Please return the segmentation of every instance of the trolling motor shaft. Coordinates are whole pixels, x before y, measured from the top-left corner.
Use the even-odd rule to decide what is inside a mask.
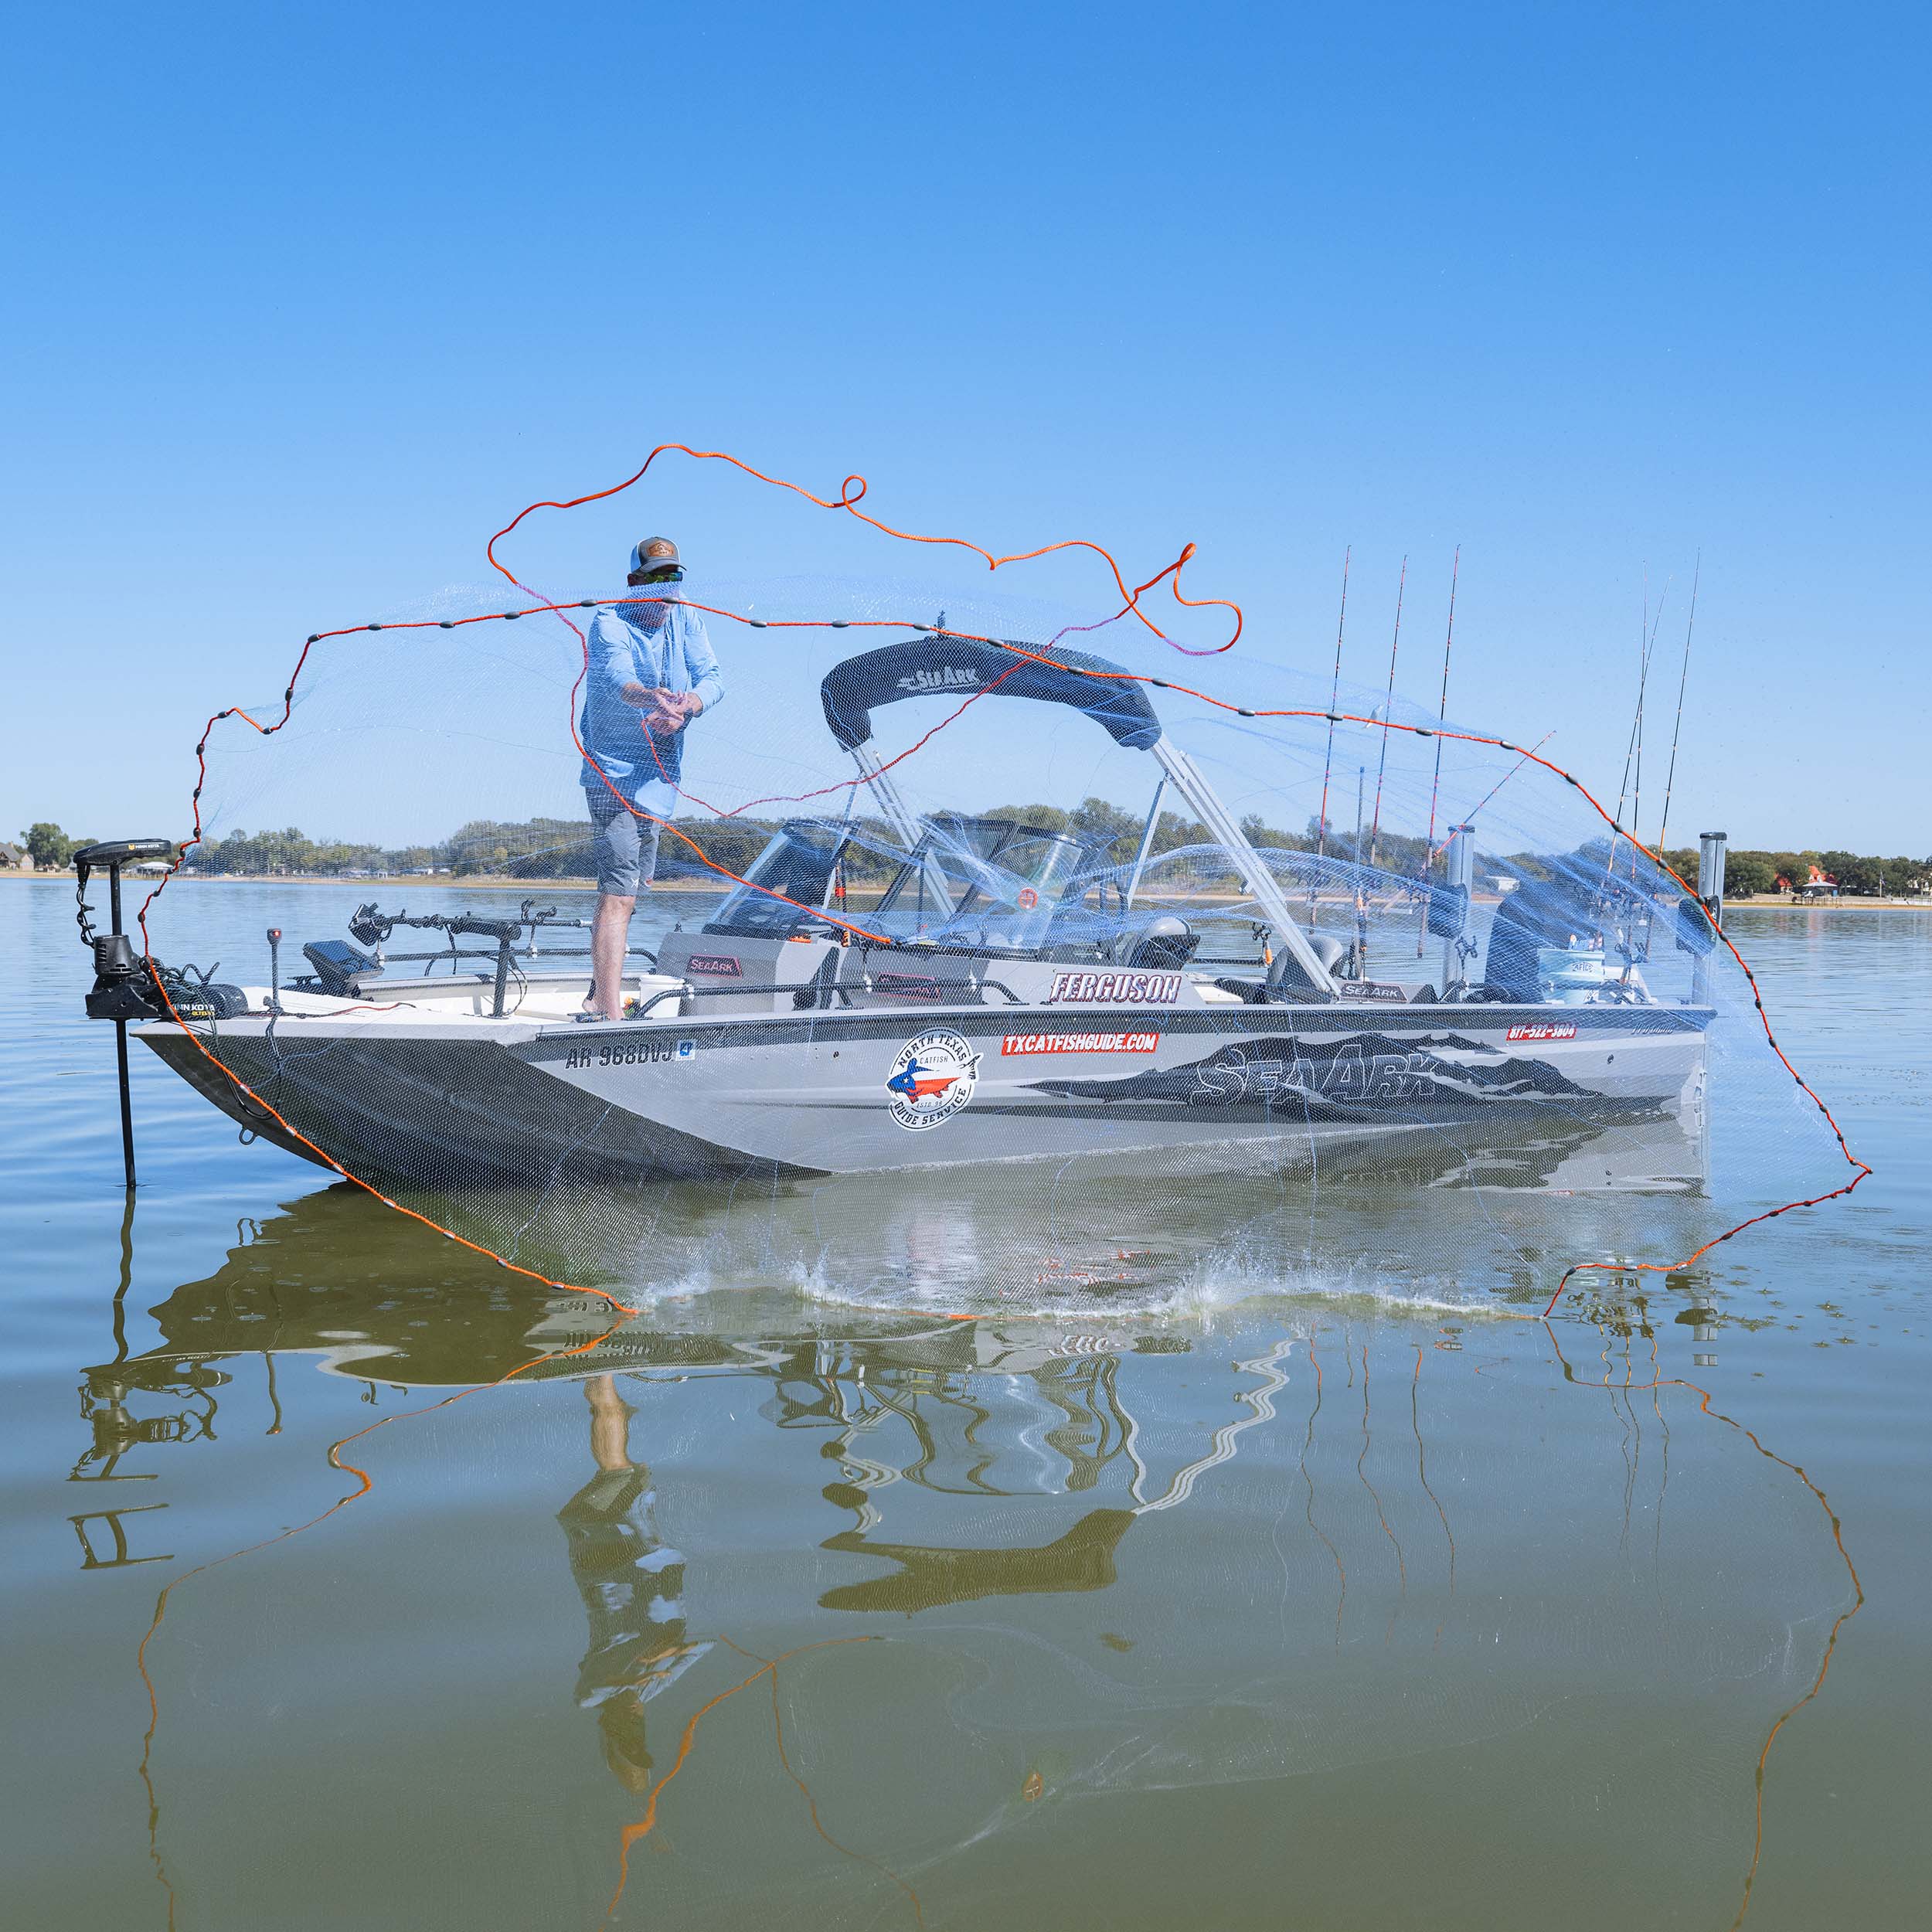
[[[127,864],[175,858],[176,847],[170,839],[151,838],[99,842],[81,848],[73,855],[77,875],[77,920],[82,939],[94,955],[95,980],[84,1001],[88,1018],[113,1021],[115,1026],[118,1084],[126,1188],[136,1188],[126,1029],[128,1021],[172,1017],[185,1022],[232,1017],[246,1009],[246,997],[236,988],[212,983],[212,972],[193,976],[141,955],[122,927],[121,870]],[[99,869],[108,872],[111,930],[97,933],[90,915],[96,910],[84,897],[90,876]],[[156,981],[167,989],[165,999]]]
[[[121,869],[128,862],[173,856],[174,845],[166,839],[148,838],[95,843],[73,853],[77,876],[77,917],[83,941],[90,944],[95,957],[96,980],[85,1001],[89,1018],[113,1019],[115,1025],[117,1080],[126,1189],[131,1192],[138,1185],[134,1159],[126,1028],[128,1019],[148,1016],[151,1002],[141,994],[142,966],[130,938],[121,929]],[[84,893],[92,870],[104,866],[109,872],[111,930],[105,935],[94,933]]]

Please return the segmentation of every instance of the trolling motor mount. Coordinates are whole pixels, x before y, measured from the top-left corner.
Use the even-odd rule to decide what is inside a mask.
[[[95,937],[92,942],[96,975],[94,984],[85,996],[85,1010],[89,1019],[124,1021],[159,1017],[165,1011],[130,935],[117,931]]]

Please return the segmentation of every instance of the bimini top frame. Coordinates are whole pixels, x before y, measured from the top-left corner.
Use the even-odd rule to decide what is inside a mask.
[[[1307,992],[1321,999],[1338,998],[1335,981],[1294,920],[1280,885],[1231,814],[1185,753],[1167,740],[1143,685],[1117,665],[1085,653],[934,634],[856,655],[833,667],[821,684],[821,701],[828,728],[854,760],[887,820],[910,853],[920,844],[917,823],[868,747],[874,709],[919,696],[968,697],[978,693],[1061,704],[1083,713],[1126,748],[1147,750],[1230,859],[1281,947],[1292,958]]]

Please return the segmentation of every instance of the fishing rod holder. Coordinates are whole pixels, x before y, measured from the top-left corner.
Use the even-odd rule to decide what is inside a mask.
[[[1440,984],[1445,995],[1451,986],[1467,982],[1468,961],[1478,948],[1466,936],[1473,894],[1475,828],[1472,823],[1454,826],[1446,845],[1444,885],[1430,892],[1425,922],[1429,933],[1444,940]]]
[[[561,917],[557,906],[539,907],[532,900],[525,900],[514,917],[492,918],[468,913],[410,916],[405,910],[393,914],[382,913],[372,901],[358,906],[349,922],[349,931],[360,943],[373,949],[372,958],[358,954],[339,942],[313,942],[303,950],[325,990],[359,998],[364,991],[359,978],[380,972],[386,963],[382,947],[398,927],[437,931],[448,936],[448,950],[433,954],[395,955],[396,960],[452,961],[464,957],[492,957],[495,962],[492,1017],[502,1016],[516,942],[526,932],[530,936],[525,957],[537,957],[537,933],[546,925],[582,929],[587,921]],[[455,944],[458,937],[490,938],[496,943],[491,952],[464,952]]]
[[[1679,949],[1693,954],[1692,1000],[1700,1005],[1709,999],[1709,957],[1722,924],[1724,900],[1728,835],[1723,832],[1700,833],[1696,897],[1680,902],[1677,944]]]

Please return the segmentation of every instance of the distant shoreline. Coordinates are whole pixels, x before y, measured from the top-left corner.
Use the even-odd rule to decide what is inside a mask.
[[[522,890],[533,898],[550,891],[596,893],[597,883],[591,877],[567,877],[534,879],[509,875],[381,875],[352,878],[328,874],[209,874],[188,870],[174,876],[173,883],[309,885],[417,890]],[[690,880],[659,881],[658,891],[723,891],[736,882],[700,876]],[[73,883],[76,876],[71,869],[63,871],[3,872],[0,879],[29,883],[37,880]],[[160,874],[128,873],[123,881],[128,888],[145,881],[159,883]]]
[[[1800,911],[1932,911],[1932,896],[1883,898],[1853,896],[1804,900],[1781,895],[1727,899],[1725,903],[1726,915],[1740,910]]]
[[[577,876],[535,879],[509,875],[385,875],[352,879],[333,875],[202,873],[188,871],[175,876],[175,883],[311,885],[419,891],[521,891],[533,899],[549,892],[596,893],[595,879]],[[1932,912],[1932,895],[1906,898],[1850,896],[1806,900],[1774,894],[1726,900],[1726,915],[1740,911],[1808,912]],[[657,893],[724,893],[738,883],[732,879],[696,875],[657,883]],[[0,871],[0,881],[73,883],[76,875],[70,870]],[[853,888],[852,899],[876,898],[879,888]],[[1474,896],[1477,903],[1499,903],[1492,895],[1479,892]],[[158,875],[131,874],[125,882],[131,886]]]

